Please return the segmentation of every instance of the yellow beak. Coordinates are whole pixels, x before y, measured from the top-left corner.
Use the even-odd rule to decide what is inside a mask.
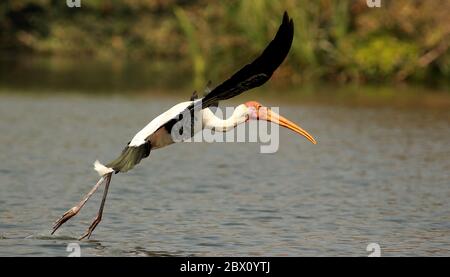
[[[258,118],[261,120],[265,120],[279,125],[289,129],[305,137],[314,144],[318,144],[317,143],[313,136],[299,126],[287,119],[265,107],[261,107],[258,111]]]

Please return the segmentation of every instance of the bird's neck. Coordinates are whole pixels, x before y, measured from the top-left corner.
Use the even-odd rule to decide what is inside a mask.
[[[222,119],[214,115],[214,113],[208,108],[204,109],[202,114],[203,118],[203,128],[213,129],[217,131],[226,132],[234,128],[238,125],[246,121],[247,117],[246,115],[247,111],[247,107],[244,105],[238,105],[231,116],[227,119]]]

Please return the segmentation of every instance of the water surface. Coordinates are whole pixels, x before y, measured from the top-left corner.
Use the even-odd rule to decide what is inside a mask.
[[[314,145],[286,130],[281,130],[281,147],[276,154],[260,154],[257,143],[201,143],[179,144],[155,151],[132,172],[113,176],[103,220],[89,240],[80,243],[82,256],[116,256],[193,255],[232,256],[255,255],[294,256],[367,256],[366,246],[373,242],[380,244],[382,256],[411,255],[450,256],[450,113],[446,111],[416,110],[398,110],[386,108],[361,108],[283,104],[281,113],[301,125],[315,136],[319,143]],[[106,162],[114,158],[134,134],[156,115],[175,103],[173,99],[127,99],[118,97],[58,96],[0,95],[0,256],[67,256],[66,247],[85,231],[98,209],[101,193],[97,194],[76,217],[63,226],[55,236],[50,236],[51,223],[73,205],[92,187],[97,177],[91,166],[95,158]]]

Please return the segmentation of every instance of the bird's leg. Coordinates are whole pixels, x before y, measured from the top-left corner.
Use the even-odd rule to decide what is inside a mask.
[[[81,240],[87,237],[89,239],[92,234],[92,233],[97,226],[100,222],[101,221],[104,207],[111,179],[112,173],[109,173],[106,177],[106,182],[105,186],[104,193],[99,210],[97,215],[94,219],[90,226],[84,235],[79,238],[79,240]]]
[[[106,177],[101,177],[99,180],[89,192],[77,205],[73,207],[63,214],[63,216],[56,221],[53,226],[53,229],[51,234],[54,234],[57,229],[63,224],[71,218],[76,215],[89,199],[97,190],[104,181]]]

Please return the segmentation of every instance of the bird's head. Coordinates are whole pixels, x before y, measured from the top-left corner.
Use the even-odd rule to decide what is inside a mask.
[[[255,101],[249,101],[244,104],[247,108],[247,116],[248,114],[247,120],[263,120],[277,124],[281,126],[289,129],[305,137],[314,144],[317,143],[313,136],[312,136],[306,131],[299,126],[287,119],[276,113],[272,111],[268,108],[263,106],[259,103]]]

